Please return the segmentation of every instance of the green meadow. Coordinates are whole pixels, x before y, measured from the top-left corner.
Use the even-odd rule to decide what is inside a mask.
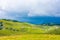
[[[21,35],[9,36],[4,36],[0,37],[0,40],[60,40],[60,35],[54,35],[42,34],[21,34]]]
[[[52,24],[48,24],[38,25],[32,24],[25,22],[21,22],[14,20],[9,20],[3,19],[1,20],[0,21],[0,40],[60,40],[60,25],[55,25],[51,23]]]

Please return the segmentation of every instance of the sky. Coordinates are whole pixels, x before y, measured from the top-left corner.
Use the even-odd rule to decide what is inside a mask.
[[[36,16],[38,19],[37,22],[40,18],[37,17],[45,17],[45,16],[48,16],[48,17],[59,17],[60,18],[60,0],[0,0],[0,19],[16,19],[22,21],[23,20],[24,21],[25,20],[25,21],[30,21],[31,20],[31,17],[34,17],[33,19],[35,20],[36,19]],[[29,19],[30,18],[30,19]],[[35,19],[34,18],[35,18]],[[58,20],[59,20],[59,19]],[[33,20],[32,20],[33,21]]]

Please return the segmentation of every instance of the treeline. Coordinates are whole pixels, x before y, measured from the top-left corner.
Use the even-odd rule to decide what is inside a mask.
[[[55,25],[60,26],[60,24],[50,23],[45,23],[40,25],[44,25],[53,26]]]
[[[20,21],[8,19],[1,19],[3,20],[15,22],[19,22]]]

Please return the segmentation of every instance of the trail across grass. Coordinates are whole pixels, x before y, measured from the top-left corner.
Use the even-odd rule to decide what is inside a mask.
[[[21,34],[21,35],[9,36],[2,36],[1,35],[0,40],[60,40],[60,35],[56,35],[46,34]]]

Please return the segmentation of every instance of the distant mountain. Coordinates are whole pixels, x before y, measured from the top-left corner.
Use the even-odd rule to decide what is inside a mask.
[[[46,16],[42,17],[39,16],[35,17],[26,17],[22,18],[22,20],[19,19],[21,18],[17,18],[18,21],[27,22],[31,23],[32,24],[44,24],[49,23],[60,24],[60,17],[50,17]]]

